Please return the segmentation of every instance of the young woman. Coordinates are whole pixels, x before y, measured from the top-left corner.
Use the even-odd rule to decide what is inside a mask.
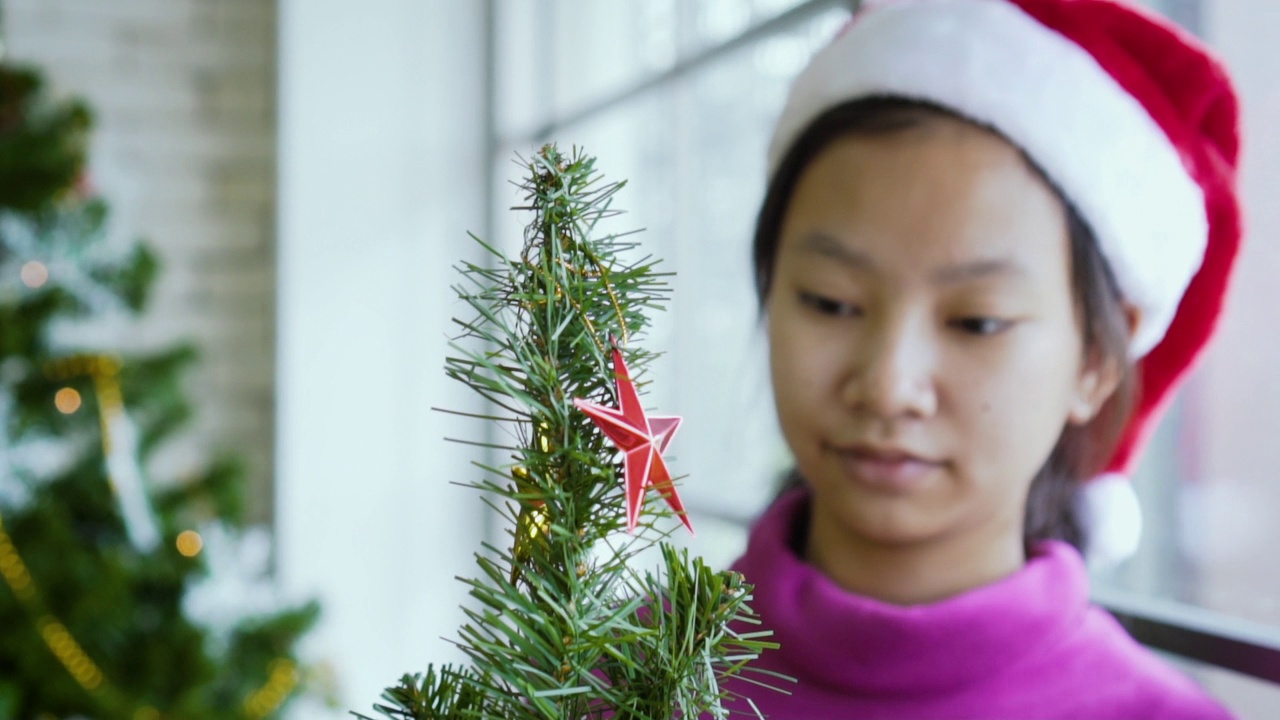
[[[1205,345],[1218,316],[1241,232],[1236,197],[1237,105],[1224,70],[1196,41],[1154,17],[1111,0],[898,0],[869,3],[798,78],[779,122],[770,152],[770,184],[759,216],[754,253],[780,424],[797,462],[797,481],[761,517],[737,566],[756,587],[754,606],[781,646],[756,665],[797,679],[785,695],[739,683],[733,687],[773,720],[841,718],[1224,718],[1229,714],[1194,684],[1133,641],[1109,615],[1090,604],[1082,551],[1105,551],[1090,540],[1100,517],[1080,517],[1081,494],[1130,469],[1161,410]]]

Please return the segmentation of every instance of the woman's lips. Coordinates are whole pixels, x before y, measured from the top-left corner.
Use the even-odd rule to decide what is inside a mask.
[[[850,480],[869,488],[890,492],[906,492],[918,488],[929,475],[941,467],[942,463],[923,459],[909,453],[893,450],[880,450],[854,447],[836,449],[845,474]]]

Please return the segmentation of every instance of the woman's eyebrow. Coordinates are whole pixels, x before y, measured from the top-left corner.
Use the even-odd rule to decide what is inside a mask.
[[[849,247],[833,237],[820,231],[815,231],[805,236],[800,249],[812,253],[835,260],[846,266],[862,270],[875,270],[875,264],[870,256],[859,250]]]
[[[953,284],[996,276],[1008,275],[1013,276],[1024,276],[1028,274],[1023,266],[1009,259],[997,258],[993,259],[984,259],[943,267],[933,273],[933,279],[936,284]]]
[[[931,274],[934,284],[948,285],[998,276],[1027,276],[1028,272],[1024,266],[1008,258],[984,258],[939,268]],[[850,247],[832,236],[820,231],[815,231],[805,236],[799,249],[831,259],[849,268],[874,272],[878,266],[871,256],[858,249]]]

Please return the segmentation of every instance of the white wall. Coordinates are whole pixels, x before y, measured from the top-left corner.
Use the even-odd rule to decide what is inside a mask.
[[[470,401],[464,388],[454,388],[442,371],[449,317],[461,310],[447,287],[456,279],[450,267],[471,250],[464,231],[482,229],[484,168],[483,3],[442,0],[281,0],[279,15],[279,169],[278,512],[280,577],[293,590],[316,593],[325,604],[325,620],[311,647],[332,665],[343,686],[344,709],[368,711],[383,687],[433,661],[458,658],[440,636],[454,637],[464,593],[453,576],[472,573],[471,555],[483,534],[482,507],[475,493],[448,484],[475,479],[469,450],[441,438],[484,432],[429,410],[430,406],[461,407]],[[315,709],[299,708],[296,717],[322,717]]]

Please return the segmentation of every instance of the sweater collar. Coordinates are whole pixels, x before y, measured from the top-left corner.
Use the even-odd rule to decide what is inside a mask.
[[[752,528],[747,553],[734,566],[756,585],[753,605],[781,648],[767,653],[769,664],[807,684],[817,684],[838,692],[883,696],[942,692],[969,684],[1060,642],[1081,624],[1088,606],[1088,577],[1082,558],[1070,544],[1054,541],[1042,542],[1022,569],[1003,579],[937,602],[912,606],[898,606],[847,592],[796,555],[791,542],[795,529],[808,512],[808,493],[800,489],[781,496]]]

